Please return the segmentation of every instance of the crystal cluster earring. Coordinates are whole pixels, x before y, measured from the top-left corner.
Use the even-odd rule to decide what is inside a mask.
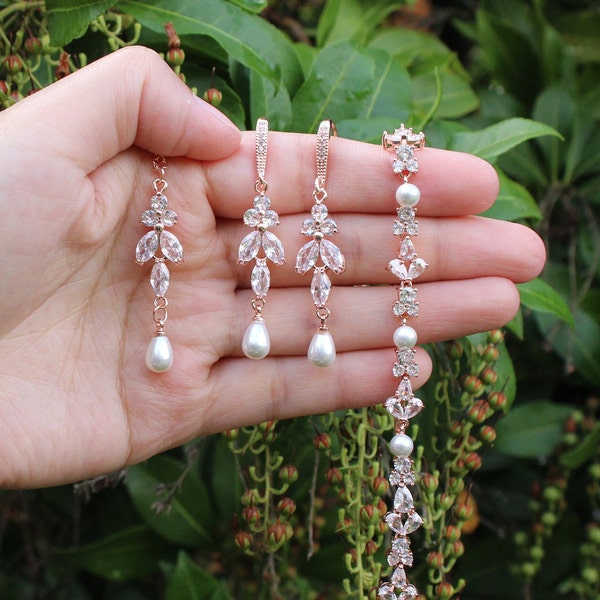
[[[153,182],[154,194],[150,201],[150,209],[143,212],[141,218],[141,224],[153,228],[141,238],[136,247],[136,262],[141,265],[154,258],[154,263],[150,277],[150,284],[155,295],[153,317],[155,322],[156,332],[147,349],[145,360],[147,366],[151,371],[159,373],[169,370],[173,363],[173,352],[169,339],[164,332],[168,303],[166,296],[170,281],[170,274],[166,261],[177,263],[183,262],[183,248],[177,237],[165,229],[177,223],[177,214],[167,208],[168,202],[164,192],[168,185],[164,175],[167,167],[165,157],[155,156],[153,160],[153,166],[156,176]]]
[[[381,584],[378,591],[379,600],[416,600],[419,591],[407,579],[405,568],[412,566],[413,557],[408,536],[423,524],[423,519],[415,510],[413,497],[408,487],[415,485],[415,473],[411,456],[414,445],[412,439],[405,433],[411,419],[423,409],[423,402],[413,395],[411,378],[418,375],[418,365],[415,360],[416,331],[407,324],[408,319],[417,317],[419,309],[413,280],[423,273],[427,266],[424,260],[418,257],[412,239],[419,232],[415,208],[420,198],[420,190],[407,180],[419,170],[415,151],[424,147],[425,137],[423,133],[416,134],[403,125],[390,134],[384,132],[382,142],[384,149],[394,154],[393,172],[402,178],[403,182],[397,189],[395,195],[398,204],[396,220],[393,227],[393,233],[400,238],[398,257],[389,261],[388,268],[400,281],[397,288],[398,296],[392,311],[402,322],[393,335],[397,359],[392,372],[400,380],[395,394],[386,400],[385,407],[395,420],[395,434],[388,445],[394,458],[389,480],[394,491],[393,508],[384,518],[392,532],[393,537],[387,559],[393,570],[389,581]]]
[[[268,119],[259,117],[256,126],[255,137],[256,165],[258,178],[255,184],[256,195],[253,201],[253,208],[248,209],[244,214],[243,220],[247,226],[254,227],[255,231],[248,234],[241,241],[238,252],[238,263],[244,265],[253,260],[255,261],[251,276],[251,288],[256,296],[250,301],[255,314],[245,333],[242,343],[242,350],[247,357],[253,359],[262,359],[270,352],[270,337],[262,314],[270,284],[270,273],[267,263],[267,259],[279,266],[285,264],[285,259],[283,245],[276,235],[267,230],[279,224],[278,212],[270,209],[271,202],[266,193],[268,187],[265,176],[268,136]],[[258,256],[262,248],[265,256]]]
[[[311,285],[311,294],[316,310],[316,314],[320,321],[320,327],[313,337],[308,350],[308,358],[315,366],[326,367],[334,362],[336,355],[334,340],[327,327],[326,321],[330,314],[327,304],[331,289],[331,282],[327,274],[328,269],[339,275],[345,270],[345,259],[339,248],[325,237],[338,232],[337,223],[328,216],[328,210],[325,204],[327,193],[325,188],[326,182],[329,140],[331,136],[337,134],[334,123],[329,120],[323,120],[318,128],[316,152],[317,172],[313,194],[314,205],[311,210],[311,218],[305,220],[301,230],[302,234],[313,238],[299,250],[296,260],[296,271],[304,276],[310,269],[314,269]],[[317,264],[320,257],[322,264]]]

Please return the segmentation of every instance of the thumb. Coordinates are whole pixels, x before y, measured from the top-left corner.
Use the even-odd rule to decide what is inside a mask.
[[[3,132],[21,140],[25,148],[35,141],[35,148],[66,159],[89,173],[118,153],[134,145],[153,153],[207,160],[215,160],[230,155],[239,145],[241,137],[237,128],[217,109],[194,95],[155,52],[143,47],[128,47],[120,50],[94,62],[5,111],[8,130]],[[36,136],[31,136],[32,123],[36,128]]]

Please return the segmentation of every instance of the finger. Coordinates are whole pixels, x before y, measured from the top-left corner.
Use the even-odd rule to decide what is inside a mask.
[[[178,78],[158,55],[152,51],[141,47],[132,47],[120,50],[89,65],[19,103],[7,111],[4,120],[3,137],[11,136],[20,146],[28,147],[33,144],[36,152],[55,157],[60,156],[89,173],[110,158],[134,144],[153,153],[178,156],[183,155],[198,159],[217,159],[228,155],[239,145],[240,135],[236,127],[218,110],[198,98]],[[36,124],[35,135],[32,134],[32,123]]]
[[[396,206],[394,195],[402,180],[392,172],[393,156],[378,146],[334,137],[330,142],[327,178],[327,205],[332,212],[393,213]],[[417,152],[421,169],[410,180],[421,189],[420,215],[437,216],[479,214],[491,206],[498,192],[498,178],[493,168],[486,162],[474,156],[456,152],[426,148]],[[312,195],[316,173],[315,136],[271,132],[269,136],[266,178],[273,209],[281,215],[307,212],[313,202]],[[245,210],[251,206],[256,176],[253,132],[246,132],[239,150],[229,159],[208,166],[209,196],[217,215],[230,218],[240,218]]]
[[[452,280],[494,276],[507,278],[515,282],[527,281],[538,275],[545,263],[545,249],[542,241],[532,230],[521,225],[482,217],[469,216],[452,218],[419,218],[419,235],[412,238],[416,251],[429,265],[419,281]],[[370,216],[344,213],[335,219],[340,232],[329,239],[339,247],[345,257],[346,271],[340,275],[331,275],[334,285],[351,285],[397,283],[398,279],[386,269],[388,262],[399,254],[399,238],[392,235],[393,216],[374,215]],[[283,217],[280,227],[272,231],[280,237],[286,251],[287,262],[285,266],[271,270],[273,287],[310,285],[294,269],[297,252],[308,239],[300,233],[302,218],[298,216]],[[226,221],[220,229],[227,248],[227,255],[235,259],[241,239],[250,231],[242,222]],[[240,287],[249,287],[250,266],[237,265],[237,275]]]
[[[501,327],[514,316],[519,306],[519,295],[513,283],[503,278],[490,277],[463,281],[416,284],[419,315],[411,324],[417,331],[419,344],[442,341]],[[400,323],[391,310],[398,296],[392,286],[359,286],[355,287],[334,287],[328,305],[331,313],[326,323],[333,336],[338,352],[345,352],[390,347],[392,333]],[[233,304],[224,304],[221,314],[213,310],[214,316],[210,321],[201,318],[199,304],[186,297],[186,306],[181,309],[187,316],[172,325],[173,337],[178,338],[180,344],[197,348],[200,354],[197,360],[207,367],[220,356],[240,356],[243,335],[254,315],[250,302],[253,293],[248,290],[237,294]],[[308,288],[272,289],[262,312],[271,340],[271,356],[291,356],[306,355],[309,343],[320,324]],[[214,327],[225,333],[219,337],[213,333]],[[206,345],[210,345],[210,354],[206,355]],[[198,323],[203,323],[200,335]]]

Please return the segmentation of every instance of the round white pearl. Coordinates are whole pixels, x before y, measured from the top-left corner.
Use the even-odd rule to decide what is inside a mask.
[[[318,331],[313,337],[310,344],[307,355],[310,362],[316,366],[323,367],[330,366],[335,361],[336,355],[336,351],[334,341],[329,331],[323,330],[325,331]]]
[[[414,185],[410,183],[404,183],[398,187],[395,194],[396,200],[399,205],[405,207],[413,207],[417,205],[420,199],[420,190]]]
[[[411,348],[415,346],[417,342],[417,332],[411,327],[407,325],[402,325],[396,329],[393,335],[393,340],[395,344],[398,348]]]
[[[391,440],[389,444],[390,451],[394,456],[401,457],[408,457],[412,453],[414,446],[413,442],[411,438],[405,434],[396,434]]]
[[[242,349],[247,358],[258,360],[266,357],[270,350],[270,338],[263,318],[257,318],[250,323],[243,338],[242,345]]]
[[[173,363],[173,354],[171,345],[168,337],[162,333],[154,336],[148,346],[145,357],[146,366],[152,371],[157,373],[164,372],[170,369]]]

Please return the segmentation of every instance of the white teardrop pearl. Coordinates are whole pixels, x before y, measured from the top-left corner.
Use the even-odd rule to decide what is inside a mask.
[[[417,342],[417,333],[414,328],[407,325],[402,325],[396,329],[393,335],[393,340],[395,344],[398,348],[411,348],[415,346]]]
[[[420,190],[413,184],[408,183],[404,183],[398,187],[395,194],[396,200],[399,205],[403,207],[413,207],[417,205],[420,199]]]
[[[270,350],[270,337],[264,320],[260,317],[255,319],[249,324],[242,341],[242,349],[247,358],[257,360],[261,359],[267,356]]]
[[[412,439],[406,434],[397,434],[390,440],[389,447],[390,451],[394,456],[401,457],[408,457],[412,453],[414,446]]]
[[[319,330],[313,337],[310,344],[307,355],[310,362],[316,366],[321,367],[326,367],[331,365],[335,361],[336,355],[335,343],[329,331],[325,330]]]
[[[145,357],[146,366],[152,371],[159,373],[164,372],[170,369],[173,363],[173,351],[168,337],[163,334],[157,334],[151,341],[148,346]]]

